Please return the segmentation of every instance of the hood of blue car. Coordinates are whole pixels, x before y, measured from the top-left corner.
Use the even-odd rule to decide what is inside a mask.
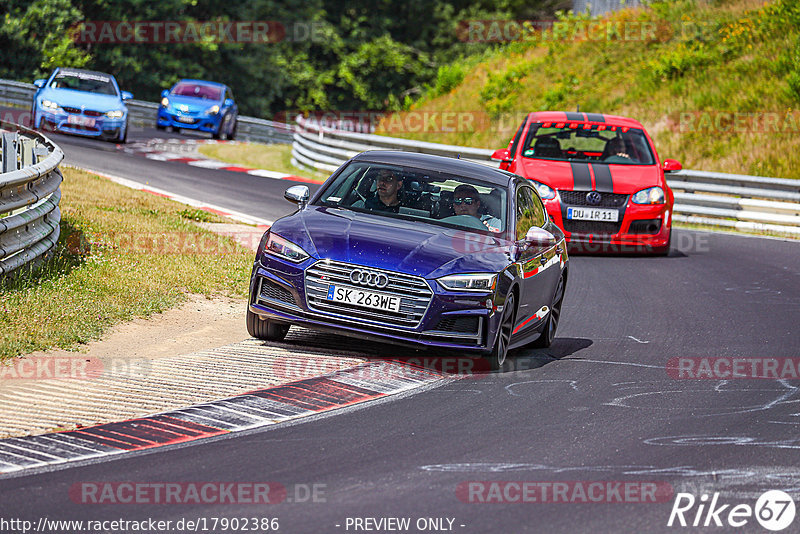
[[[183,96],[169,95],[168,98],[171,107],[184,111],[180,106],[187,106],[189,112],[203,112],[215,105],[221,106],[221,101],[217,100],[205,99],[188,96]]]
[[[313,206],[275,222],[270,231],[297,244],[314,257],[334,260],[431,278],[459,273],[498,272],[507,266],[510,261],[507,251],[509,243],[484,234],[442,227],[430,224],[325,207]]]
[[[78,108],[83,107],[94,111],[105,112],[112,110],[125,109],[124,105],[118,96],[66,89],[60,89],[46,88],[41,91],[38,96],[38,100],[47,99],[55,102],[62,106],[74,107]]]

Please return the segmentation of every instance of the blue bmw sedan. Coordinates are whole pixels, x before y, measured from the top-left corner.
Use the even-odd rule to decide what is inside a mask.
[[[59,132],[100,138],[119,143],[126,143],[128,128],[128,110],[124,101],[134,98],[132,94],[126,91],[121,91],[114,77],[105,73],[78,69],[56,68],[49,78],[36,80],[34,84],[37,88],[33,100],[31,114],[31,123],[34,129],[46,129]]]
[[[208,81],[185,79],[180,81],[169,90],[162,91],[162,98],[157,114],[157,129],[164,129],[170,127],[176,130],[185,129],[211,133],[214,139],[224,138],[231,140],[236,137],[238,110],[231,89],[225,85]]]
[[[311,198],[307,186],[290,187],[284,196],[299,207],[298,211],[275,222],[262,238],[252,270],[247,325],[250,335],[263,340],[282,340],[292,325],[423,348],[451,349],[488,358],[492,368],[500,369],[510,349],[529,344],[545,348],[553,342],[559,321],[569,267],[563,232],[550,220],[541,199],[530,181],[508,172],[468,161],[414,153],[376,151],[361,153],[340,167]]]

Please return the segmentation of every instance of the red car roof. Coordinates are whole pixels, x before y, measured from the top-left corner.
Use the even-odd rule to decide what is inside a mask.
[[[595,113],[552,111],[545,111],[541,112],[531,112],[528,117],[529,121],[546,122],[570,122],[593,123],[603,123],[616,126],[644,129],[640,122],[630,118],[618,116]]]

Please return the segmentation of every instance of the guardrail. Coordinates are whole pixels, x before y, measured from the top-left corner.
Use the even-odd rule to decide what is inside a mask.
[[[237,137],[241,139],[266,143],[292,143],[294,128],[290,125],[258,118],[239,115],[237,125]],[[24,107],[30,111],[36,87],[28,83],[0,79],[0,102]],[[130,100],[125,103],[129,110],[129,125],[133,126],[155,128],[158,103],[136,100]]]
[[[681,170],[667,175],[669,185],[675,192],[674,221],[728,227],[739,229],[800,235],[800,180],[741,175],[690,170]],[[499,163],[491,158],[492,150],[448,145],[329,129],[311,120],[298,116],[292,151],[292,162],[298,166],[326,172],[333,172],[348,159],[365,150],[404,150],[467,159],[496,167]]]
[[[60,234],[60,216],[59,203],[61,198],[60,185],[63,179],[58,166],[64,156],[60,148],[43,135],[15,124],[0,120],[0,277],[5,277],[24,265],[33,264],[44,258],[53,250]]]

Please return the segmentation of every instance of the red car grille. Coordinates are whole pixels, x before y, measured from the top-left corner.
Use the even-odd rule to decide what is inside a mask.
[[[564,230],[571,233],[580,234],[607,235],[611,235],[619,233],[621,227],[622,221],[614,222],[586,221],[580,220],[564,220]]]
[[[590,191],[559,190],[558,192],[563,204],[574,206],[587,206],[609,208],[626,206],[629,195],[624,194],[606,193],[600,193],[601,199],[598,204],[590,204],[587,200],[587,195]]]

